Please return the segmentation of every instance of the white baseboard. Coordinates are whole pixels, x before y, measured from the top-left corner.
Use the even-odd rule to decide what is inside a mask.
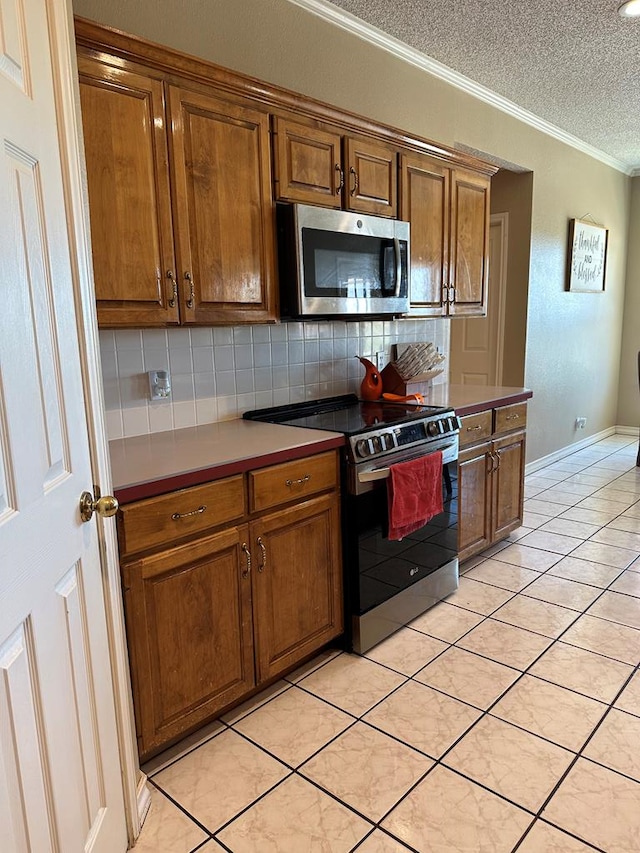
[[[151,794],[146,775],[140,772],[137,788],[137,807],[140,829],[141,829],[149,811],[151,803]]]
[[[611,427],[592,435],[580,441],[571,444],[559,450],[526,464],[525,469],[525,474],[529,475],[580,450],[614,434],[628,428]],[[632,433],[622,433],[625,434],[634,434]],[[636,428],[636,435],[638,431]]]
[[[615,432],[620,434],[627,435],[638,436],[640,433],[640,428],[631,426],[619,426],[621,425],[615,427]]]

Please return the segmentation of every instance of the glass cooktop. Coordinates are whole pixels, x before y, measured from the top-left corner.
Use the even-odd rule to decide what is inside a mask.
[[[339,432],[350,435],[381,425],[407,422],[426,415],[449,411],[444,407],[409,404],[384,401],[367,401],[359,400],[356,395],[343,395],[338,397],[334,397],[245,412],[242,418],[295,426]]]

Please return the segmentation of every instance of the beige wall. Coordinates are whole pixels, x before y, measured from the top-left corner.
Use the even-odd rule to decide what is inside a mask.
[[[525,376],[526,334],[528,299],[531,226],[533,191],[533,176],[531,172],[518,173],[501,169],[493,176],[491,190],[491,213],[508,213],[508,243],[505,312],[505,328],[503,346],[503,371],[502,380],[505,385],[520,386],[524,384]]]
[[[628,240],[627,283],[625,299],[620,376],[620,387],[617,424],[637,427],[640,423],[640,396],[638,384],[637,356],[640,349],[640,176],[632,179],[631,211]]]
[[[614,170],[434,78],[419,69],[283,0],[226,0],[147,0],[133,3],[128,0],[74,0],[77,13],[352,110],[449,145],[458,144],[489,153],[534,172],[525,382],[533,391],[527,459],[537,459],[616,423],[630,179]],[[564,287],[568,219],[588,214],[611,229],[606,292],[598,295],[566,293]],[[587,431],[578,434],[573,430],[576,415],[588,417]]]

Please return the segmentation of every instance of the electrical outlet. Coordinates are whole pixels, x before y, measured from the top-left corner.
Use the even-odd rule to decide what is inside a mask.
[[[385,351],[378,351],[376,354],[376,365],[379,371],[380,371],[386,366],[387,362],[387,356]]]
[[[587,421],[586,417],[576,417],[575,424],[575,428],[578,429],[584,429],[586,426]]]

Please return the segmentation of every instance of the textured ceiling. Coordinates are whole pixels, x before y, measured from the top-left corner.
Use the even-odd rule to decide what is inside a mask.
[[[618,161],[628,171],[640,169],[640,19],[622,19],[617,13],[618,0],[582,0],[576,3],[559,0],[553,3],[542,0],[508,3],[503,0],[334,0],[330,5],[345,11],[486,88]]]

